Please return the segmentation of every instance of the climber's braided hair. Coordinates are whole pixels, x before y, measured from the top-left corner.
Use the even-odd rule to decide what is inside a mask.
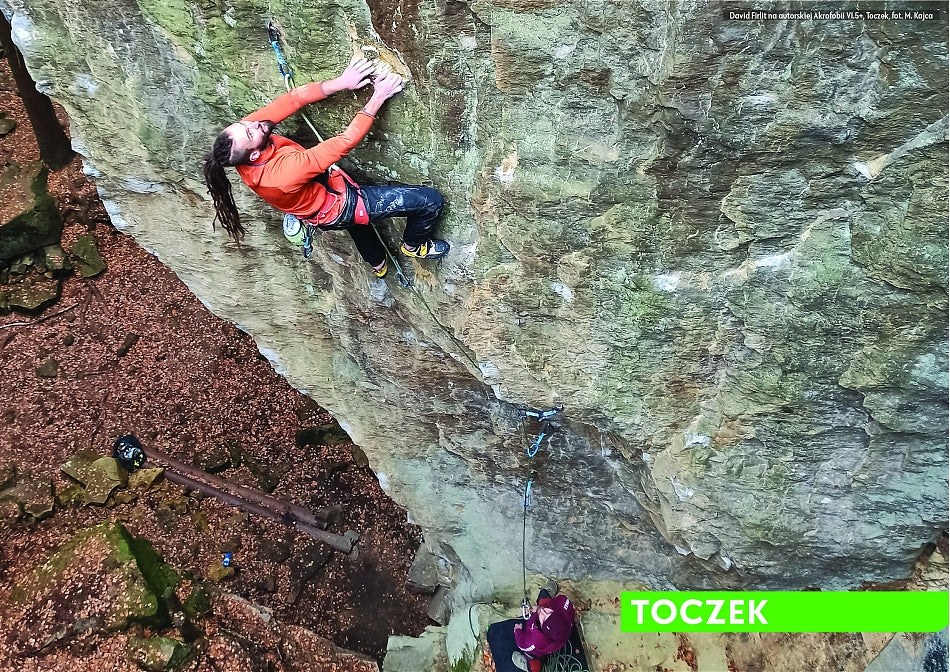
[[[209,195],[212,197],[216,213],[215,221],[220,220],[224,228],[235,241],[239,241],[245,234],[245,230],[240,221],[240,216],[233,197],[231,184],[224,169],[227,166],[238,165],[247,161],[248,157],[245,152],[236,156],[232,154],[232,137],[224,130],[217,137],[213,146],[212,152],[205,156],[204,175]]]

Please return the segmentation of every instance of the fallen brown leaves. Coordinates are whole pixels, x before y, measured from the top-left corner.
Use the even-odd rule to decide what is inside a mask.
[[[102,520],[121,520],[133,535],[149,538],[168,563],[201,578],[231,550],[236,570],[226,589],[273,610],[276,619],[310,629],[339,645],[382,658],[389,633],[416,635],[428,624],[426,597],[408,593],[403,584],[420,538],[419,529],[406,523],[406,515],[381,490],[371,470],[353,463],[352,444],[296,447],[295,431],[333,421],[329,414],[278,377],[247,335],[210,314],[169,270],[110,225],[77,160],[65,170],[50,176],[51,191],[65,214],[64,249],[80,235],[93,231],[108,269],[95,279],[67,278],[59,302],[37,317],[0,315],[0,369],[0,464],[10,461],[53,478],[59,491],[70,483],[58,468],[71,454],[86,447],[107,456],[116,437],[133,432],[147,448],[152,445],[184,462],[215,448],[232,444],[263,463],[289,465],[272,495],[311,510],[338,503],[345,507],[335,531],[354,529],[363,533],[356,561],[335,552],[292,601],[291,563],[267,552],[277,544],[285,545],[291,558],[304,552],[312,540],[279,524],[252,516],[243,523],[233,523],[236,511],[198,493],[182,498],[182,489],[166,482],[139,496],[136,501],[111,508],[67,508],[31,527],[0,524],[0,607],[12,584],[78,530]],[[122,648],[121,636],[111,639],[90,633],[71,645],[48,652],[48,658],[19,660],[18,669],[68,670],[74,672],[112,668]],[[32,139],[25,115],[6,96],[2,108],[20,124],[0,147],[24,156]],[[220,475],[253,488],[259,485],[245,464]],[[54,378],[37,377],[36,368],[51,356],[60,364]],[[87,653],[96,647],[114,656],[110,659]]]

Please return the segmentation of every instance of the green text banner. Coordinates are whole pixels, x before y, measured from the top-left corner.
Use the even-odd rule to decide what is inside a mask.
[[[697,591],[693,592],[621,592],[621,631],[626,632],[936,632],[947,626],[950,612],[950,598],[946,592],[754,592]]]

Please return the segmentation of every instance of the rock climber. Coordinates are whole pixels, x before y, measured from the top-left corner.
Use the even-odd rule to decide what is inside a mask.
[[[365,137],[383,103],[403,89],[403,78],[385,67],[376,66],[364,58],[354,57],[339,77],[323,82],[316,82],[297,87],[239,121],[228,126],[216,137],[211,154],[205,156],[204,175],[216,212],[216,217],[231,237],[238,241],[245,234],[225,170],[232,165],[246,184],[270,205],[301,220],[309,234],[318,229],[347,229],[361,257],[373,267],[376,276],[382,278],[387,274],[386,251],[369,222],[374,218],[406,217],[406,225],[400,249],[406,256],[424,259],[441,259],[449,250],[449,243],[431,237],[442,211],[443,197],[435,188],[421,186],[359,186],[333,165]],[[276,125],[303,107],[343,90],[357,90],[371,84],[373,88],[372,96],[343,132],[308,149],[287,138],[273,132]]]
[[[575,610],[569,599],[563,595],[552,596],[548,589],[542,588],[539,593],[536,606],[532,608],[531,613],[526,621],[514,624],[514,641],[520,651],[515,651],[511,661],[520,669],[532,672],[540,672],[544,657],[562,648],[570,637],[574,622]],[[557,593],[557,584],[553,583],[553,593]]]
[[[493,623],[487,628],[486,637],[494,667],[500,672],[539,672],[546,663],[546,658],[556,653],[556,657],[551,666],[560,669],[585,670],[589,668],[579,635],[574,627],[575,607],[565,595],[558,595],[559,588],[556,581],[550,580],[540,589],[535,606],[521,618],[509,619]],[[523,611],[527,605],[526,599],[522,605]]]

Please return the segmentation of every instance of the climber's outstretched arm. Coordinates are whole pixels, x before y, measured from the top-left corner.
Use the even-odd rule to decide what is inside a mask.
[[[317,175],[325,171],[334,163],[349,153],[368,133],[377,113],[384,102],[402,90],[403,80],[398,74],[390,72],[384,76],[377,75],[373,82],[374,91],[369,101],[342,133],[302,152],[286,153],[271,166],[272,175],[281,175],[277,183],[284,189],[297,188]]]
[[[322,100],[332,94],[344,90],[355,90],[363,87],[370,83],[374,65],[364,58],[354,57],[341,75],[325,82],[314,82],[295,88],[279,97],[269,104],[245,117],[242,121],[263,121],[267,120],[279,123],[307,105]]]

